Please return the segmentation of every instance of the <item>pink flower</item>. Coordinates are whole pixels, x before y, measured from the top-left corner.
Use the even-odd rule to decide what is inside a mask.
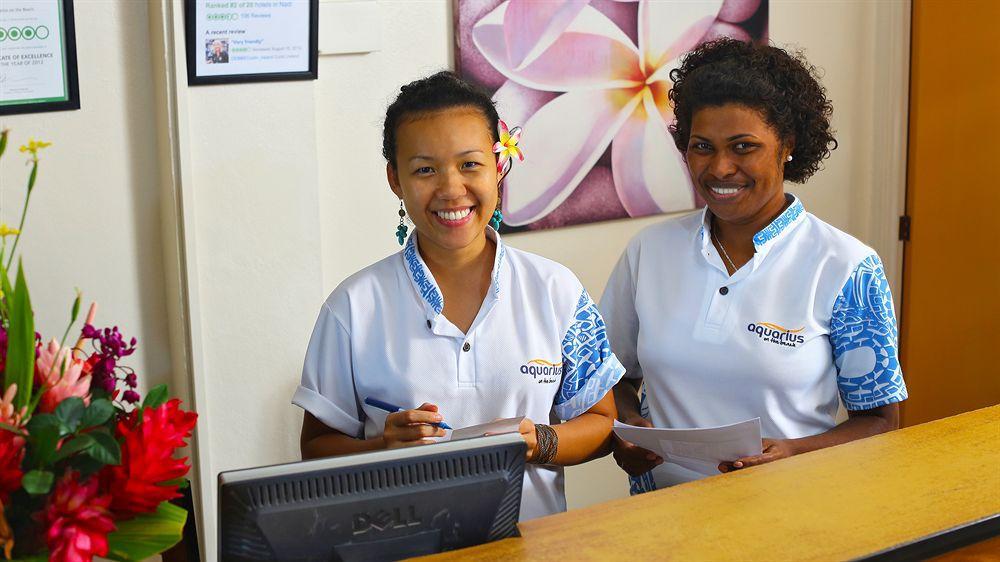
[[[521,127],[516,127],[510,130],[502,118],[499,122],[499,134],[500,140],[494,144],[493,151],[498,155],[497,170],[498,174],[502,174],[507,164],[514,156],[518,157],[520,161],[524,162],[524,153],[518,145],[521,134]]]
[[[40,351],[36,364],[36,379],[42,383],[42,395],[37,409],[43,413],[53,412],[60,402],[70,397],[80,397],[89,405],[91,375],[83,375],[85,361],[71,356],[71,347],[61,348],[58,342],[54,338],[47,346]]]
[[[584,0],[553,0],[549,2],[509,0],[482,18],[473,28],[473,42],[489,63],[509,80],[494,95],[500,109],[518,108],[506,117],[523,121],[535,154],[543,155],[526,162],[518,174],[507,179],[503,205],[504,221],[513,226],[528,224],[546,216],[568,198],[610,145],[614,188],[626,211],[632,216],[692,208],[696,203],[684,165],[666,126],[674,119],[668,104],[669,71],[678,57],[709,36],[726,34],[725,22],[718,21],[722,0],[690,2],[638,1],[638,46],[615,23]],[[537,107],[523,108],[524,89],[563,93]]]
[[[99,495],[99,479],[93,476],[85,483],[79,483],[79,474],[70,469],[57,484],[55,490],[50,496],[41,517],[42,521],[48,526],[45,536],[46,543],[50,550],[50,561],[61,562],[90,562],[94,556],[105,556],[108,552],[107,535],[116,528],[108,508],[111,502],[111,495]]]
[[[15,427],[20,427],[27,411],[27,407],[23,407],[19,410],[16,409],[13,402],[17,392],[17,384],[11,384],[0,399],[0,423],[6,424]]]

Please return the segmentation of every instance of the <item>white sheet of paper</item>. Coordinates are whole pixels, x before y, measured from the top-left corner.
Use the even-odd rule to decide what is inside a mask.
[[[671,462],[706,475],[714,475],[719,473],[717,467],[720,462],[732,460],[761,453],[761,440],[760,417],[724,426],[709,428],[677,429],[649,428],[632,426],[618,421],[614,421],[614,431],[622,439],[649,450],[663,457],[665,462]]]
[[[517,432],[520,424],[524,417],[516,417],[497,420],[487,423],[451,430],[446,430],[446,436],[438,439],[439,442],[452,441],[456,441],[506,433]]]

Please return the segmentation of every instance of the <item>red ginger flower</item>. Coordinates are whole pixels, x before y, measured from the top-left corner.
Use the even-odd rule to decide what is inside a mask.
[[[50,562],[90,562],[94,556],[105,556],[108,552],[108,544],[107,535],[116,528],[108,508],[111,502],[110,494],[98,495],[100,482],[98,478],[91,478],[85,483],[79,483],[79,473],[69,470],[56,486],[55,490],[50,496],[42,515],[42,521],[48,525],[45,537],[46,543],[50,550]]]
[[[24,438],[8,430],[0,429],[0,503],[8,504],[10,493],[20,488],[23,474],[21,466],[25,453],[25,442]]]
[[[136,412],[117,425],[117,433],[123,440],[121,465],[106,467],[112,495],[112,510],[127,516],[154,512],[160,503],[180,496],[177,484],[163,484],[183,477],[188,471],[187,458],[173,459],[175,449],[186,446],[185,438],[189,438],[196,422],[197,414],[180,410],[180,400],[174,399],[156,408],[145,408],[140,424]]]

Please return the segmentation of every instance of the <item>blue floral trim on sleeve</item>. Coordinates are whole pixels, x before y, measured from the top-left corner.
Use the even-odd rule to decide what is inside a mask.
[[[629,476],[630,486],[630,495],[634,495],[654,491],[657,489],[651,470],[638,476]],[[641,417],[649,420],[650,416],[646,393],[645,383],[643,385],[641,391],[639,412]]]
[[[833,307],[830,337],[835,362],[838,372],[838,388],[847,410],[866,410],[905,400],[907,393],[898,358],[897,324],[888,282],[881,262],[877,255],[871,255],[859,264],[844,286]]]
[[[430,276],[418,255],[414,234],[408,238],[403,254],[406,263],[412,278],[421,296],[434,310],[438,315],[443,311],[443,298],[436,284]]]
[[[577,304],[574,320],[563,340],[563,371],[561,387],[555,399],[555,411],[561,420],[572,419],[587,411],[603,397],[620,379],[626,370],[611,351],[604,321],[589,294],[584,289]]]

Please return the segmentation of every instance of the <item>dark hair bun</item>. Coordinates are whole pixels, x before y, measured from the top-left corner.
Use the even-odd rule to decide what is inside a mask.
[[[451,71],[442,71],[402,86],[397,97],[387,109],[383,129],[383,157],[395,168],[396,134],[399,125],[405,117],[457,107],[471,107],[482,111],[495,142],[499,141],[498,124],[499,118],[493,102],[489,95],[477,87],[461,79]]]

